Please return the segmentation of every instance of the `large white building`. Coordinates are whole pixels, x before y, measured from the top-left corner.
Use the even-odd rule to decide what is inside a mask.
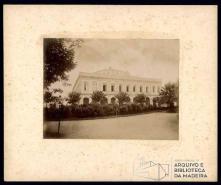
[[[107,98],[108,103],[115,101],[115,95],[121,92],[126,92],[129,96],[132,103],[134,97],[138,94],[142,93],[149,97],[151,105],[153,102],[153,98],[159,96],[160,89],[162,84],[161,80],[157,79],[152,79],[134,76],[130,75],[130,73],[110,68],[102,70],[91,73],[80,72],[78,77],[73,87],[73,91],[78,92],[81,94],[80,104],[86,103],[90,103],[92,101],[91,96],[94,91],[103,91]]]

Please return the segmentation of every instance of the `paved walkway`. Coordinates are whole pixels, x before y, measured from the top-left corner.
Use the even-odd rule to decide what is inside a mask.
[[[59,136],[56,134],[58,126],[58,122],[45,122],[43,127],[47,130],[47,134],[45,134],[45,138],[65,138],[88,139],[136,139],[159,140],[171,140],[178,139],[178,132],[179,128],[178,119],[178,113],[160,113],[153,113],[140,115],[136,115],[125,117],[121,117],[105,119],[87,120],[65,121],[61,121],[60,134]]]

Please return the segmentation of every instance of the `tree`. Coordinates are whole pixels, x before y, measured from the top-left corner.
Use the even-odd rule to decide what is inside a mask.
[[[176,98],[177,106],[179,106],[179,82],[177,81],[175,85],[175,96]]]
[[[47,106],[47,104],[53,101],[53,99],[52,92],[46,91],[44,94],[44,101],[46,104],[46,108]]]
[[[96,103],[100,103],[106,98],[104,93],[101,91],[94,91],[91,98],[92,98],[92,101]]]
[[[58,88],[57,88],[50,90],[50,91],[46,89],[44,92],[44,101],[46,104],[46,108],[47,106],[47,104],[50,103],[56,104],[61,103],[63,103],[64,100],[61,96],[61,95],[63,92],[63,90]]]
[[[74,92],[72,92],[68,94],[68,99],[67,99],[69,104],[73,105],[77,104],[80,100],[80,93]]]
[[[146,102],[146,96],[143,94],[139,94],[137,95],[136,95],[134,99],[135,103],[139,103],[142,104]]]
[[[130,102],[130,98],[127,93],[123,92],[119,92],[115,97],[117,98],[120,105],[122,105],[124,103]]]
[[[162,89],[161,88],[160,97],[160,103],[166,103],[171,109],[174,105],[174,102],[177,101],[178,97],[177,96],[176,89],[179,88],[175,86],[177,85],[173,83],[167,83],[167,85],[166,83]]]
[[[59,88],[56,88],[52,90],[54,94],[55,93],[59,93],[59,94],[63,93],[63,90]]]
[[[160,97],[154,97],[153,100],[153,107],[161,106],[160,105],[161,101],[160,103]]]
[[[44,88],[48,89],[49,86],[53,83],[59,80],[67,80],[68,78],[67,72],[71,71],[76,65],[75,61],[74,60],[75,52],[75,48],[80,47],[81,45],[82,40],[76,40],[66,39],[58,38],[60,39],[51,38],[48,38],[44,39]]]

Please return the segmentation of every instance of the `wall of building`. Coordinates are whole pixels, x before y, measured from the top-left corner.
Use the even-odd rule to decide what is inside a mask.
[[[89,94],[94,92],[92,91],[100,90],[98,91],[103,91],[103,85],[106,85],[106,91],[104,91],[104,93],[109,94],[115,94],[119,93],[119,86],[120,84],[122,88],[122,92],[126,92],[131,95],[142,93],[146,94],[147,95],[158,95],[159,91],[161,87],[161,83],[159,82],[153,83],[155,82],[141,82],[131,81],[113,80],[97,79],[93,79],[81,78],[79,81],[78,87],[75,89],[72,90],[77,91],[83,94]],[[114,91],[111,90],[111,85],[114,85]],[[134,93],[133,88],[135,85],[135,91]],[[127,91],[127,86],[129,87],[129,91]],[[140,87],[142,87],[142,91],[140,91]]]
[[[89,102],[91,102],[91,94],[92,96],[93,91],[101,91],[105,92],[104,93],[108,99],[108,103],[110,103],[110,99],[119,93],[119,87],[121,84],[121,91],[126,93],[130,96],[131,100],[132,101],[135,96],[142,93],[151,98],[151,102],[152,102],[152,98],[158,96],[161,88],[161,82],[142,81],[130,80],[123,80],[105,79],[101,78],[101,79],[97,78],[79,77],[78,81],[73,90],[79,92],[81,95],[81,99],[80,103],[84,103],[82,99],[87,96],[90,100]],[[103,90],[103,85],[106,85],[106,91],[103,91]],[[111,85],[115,86],[114,87],[114,91],[111,90]],[[129,91],[127,91],[127,86],[129,87]],[[135,93],[133,89],[133,88],[135,85]],[[142,87],[142,92],[140,91],[140,87]]]

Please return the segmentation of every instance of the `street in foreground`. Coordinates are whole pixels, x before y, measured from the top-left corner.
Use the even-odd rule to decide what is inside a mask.
[[[129,116],[125,117],[109,118],[105,119],[83,120],[65,121],[61,121],[60,133],[58,137],[57,133],[58,125],[58,121],[45,122],[43,127],[47,128],[44,134],[44,138],[64,138],[87,139],[135,139],[158,140],[177,140],[179,135],[178,113],[160,113],[154,113],[138,115]]]

